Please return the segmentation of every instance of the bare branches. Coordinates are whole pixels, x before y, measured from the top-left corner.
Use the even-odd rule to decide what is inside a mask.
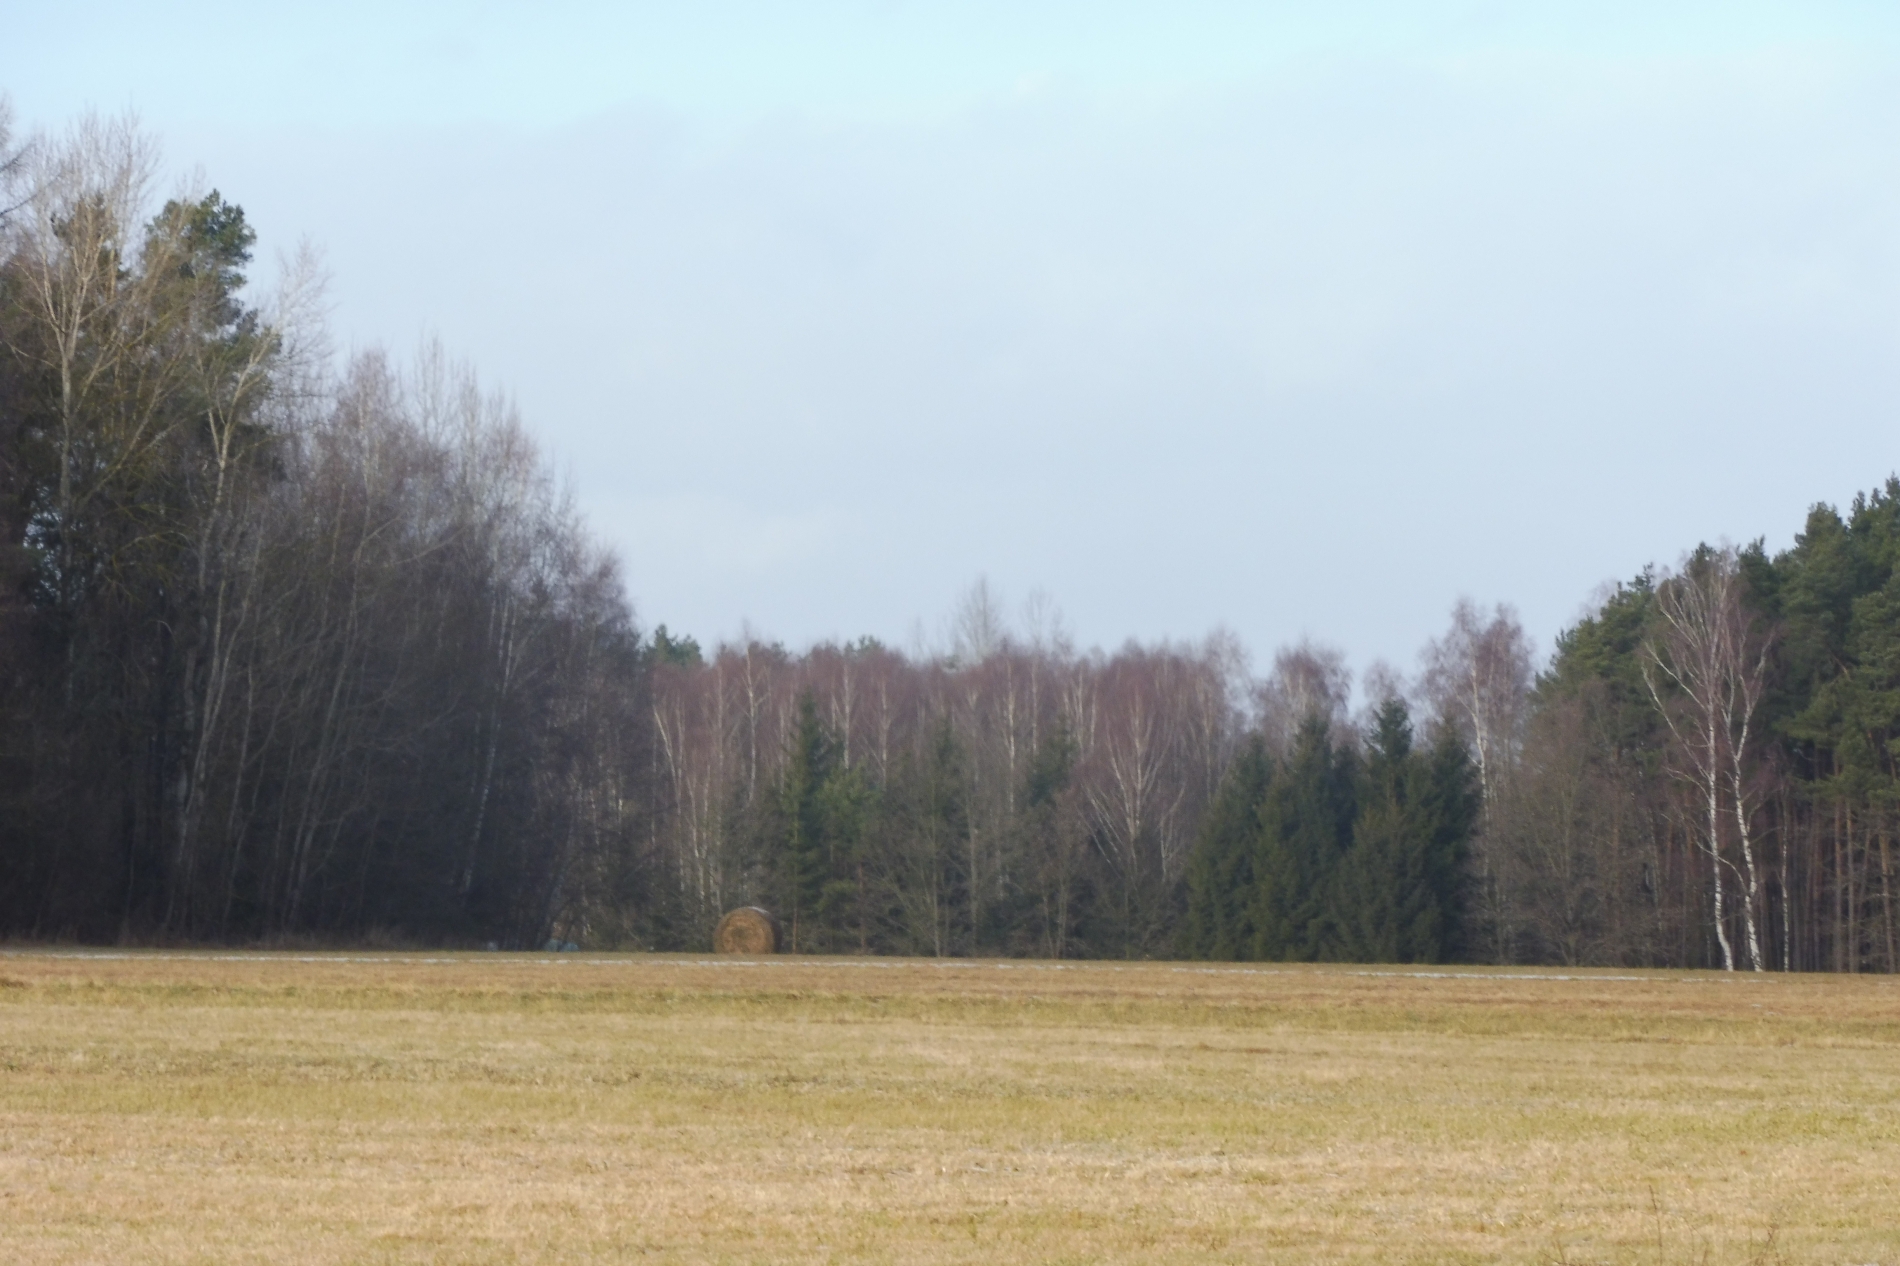
[[[1453,608],[1451,628],[1443,638],[1428,644],[1423,654],[1424,670],[1421,685],[1438,724],[1451,726],[1464,736],[1471,749],[1487,806],[1495,801],[1502,778],[1517,750],[1526,713],[1531,679],[1530,647],[1515,612],[1500,603],[1488,620],[1470,600],[1462,597]]]
[[[1260,716],[1260,724],[1270,750],[1281,757],[1291,750],[1294,738],[1303,723],[1316,717],[1324,721],[1335,735],[1342,733],[1346,724],[1347,705],[1351,695],[1352,681],[1342,651],[1306,640],[1277,652],[1272,673],[1256,690],[1255,700]]]
[[[20,178],[28,160],[28,147],[14,145],[12,133],[13,118],[11,101],[4,93],[0,93],[0,229],[4,229],[11,214],[24,206],[29,196]]]
[[[1642,645],[1643,682],[1674,741],[1678,761],[1670,772],[1696,789],[1702,812],[1701,845],[1710,861],[1714,927],[1728,971],[1736,966],[1727,928],[1724,871],[1735,871],[1743,884],[1741,912],[1750,966],[1756,971],[1766,970],[1759,927],[1762,886],[1753,822],[1756,792],[1750,777],[1756,716],[1765,687],[1772,637],[1744,602],[1737,557],[1731,548],[1693,554],[1678,574],[1662,578],[1655,595],[1656,630]],[[1743,865],[1738,870],[1725,854],[1724,814],[1732,814]]]

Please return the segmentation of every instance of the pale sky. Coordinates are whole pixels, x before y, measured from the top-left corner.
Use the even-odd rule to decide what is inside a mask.
[[[431,333],[514,396],[624,566],[641,621],[717,641],[750,626],[792,644],[868,633],[905,646],[980,575],[1012,603],[1046,590],[1085,645],[1233,630],[1264,669],[1277,645],[1308,635],[1407,669],[1459,596],[1513,603],[1544,646],[1602,583],[1719,537],[1785,547],[1813,501],[1842,502],[1900,466],[1900,7],[1865,4],[1112,4],[1060,4],[16,5],[0,19],[0,83],[27,128],[131,108],[160,139],[175,177],[199,168],[259,229],[261,261],[307,237],[325,251],[338,344],[406,349]]]

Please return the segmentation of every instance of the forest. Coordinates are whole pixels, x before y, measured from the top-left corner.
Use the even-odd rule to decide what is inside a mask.
[[[638,622],[615,556],[594,539],[509,401],[439,349],[337,356],[325,339],[318,269],[294,256],[270,295],[250,285],[256,238],[239,204],[208,188],[154,198],[155,151],[131,123],[85,119],[60,136],[10,140],[0,118],[0,937],[136,944],[390,944],[703,950],[722,911],[755,902],[776,911],[796,952],[1657,966],[1891,972],[1900,962],[1893,889],[1900,710],[1900,481],[1889,478],[1841,511],[1817,504],[1787,551],[1706,544],[1613,587],[1542,656],[1508,609],[1460,601],[1411,674],[1377,666],[1355,681],[1339,652],[1313,643],[1286,648],[1257,676],[1235,638],[1082,650],[1043,603],[1012,617],[981,581],[957,605],[939,649],[901,651],[871,639],[792,650],[759,636],[713,645]]]

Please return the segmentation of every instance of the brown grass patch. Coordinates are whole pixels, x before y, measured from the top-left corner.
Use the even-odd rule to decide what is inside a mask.
[[[1888,979],[1648,973],[1485,973],[775,958],[761,962],[640,956],[315,954],[71,956],[8,953],[0,995],[0,1217],[9,1261],[814,1261],[894,1261],[1899,1262],[1900,983]]]

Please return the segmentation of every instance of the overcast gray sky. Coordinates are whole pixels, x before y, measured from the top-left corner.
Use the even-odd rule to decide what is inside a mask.
[[[196,168],[251,215],[265,254],[308,236],[326,252],[339,343],[407,348],[431,332],[515,397],[625,565],[641,619],[716,641],[750,625],[791,644],[869,633],[903,645],[981,574],[1012,603],[1045,589],[1085,644],[1235,631],[1263,665],[1276,645],[1307,635],[1407,667],[1459,595],[1513,603],[1545,646],[1599,585],[1716,537],[1786,546],[1812,501],[1843,501],[1900,467],[1900,46],[1891,9],[1859,4],[1110,4],[323,5],[40,5],[0,23],[0,81],[23,125],[57,127],[86,108],[137,110],[178,174]]]

